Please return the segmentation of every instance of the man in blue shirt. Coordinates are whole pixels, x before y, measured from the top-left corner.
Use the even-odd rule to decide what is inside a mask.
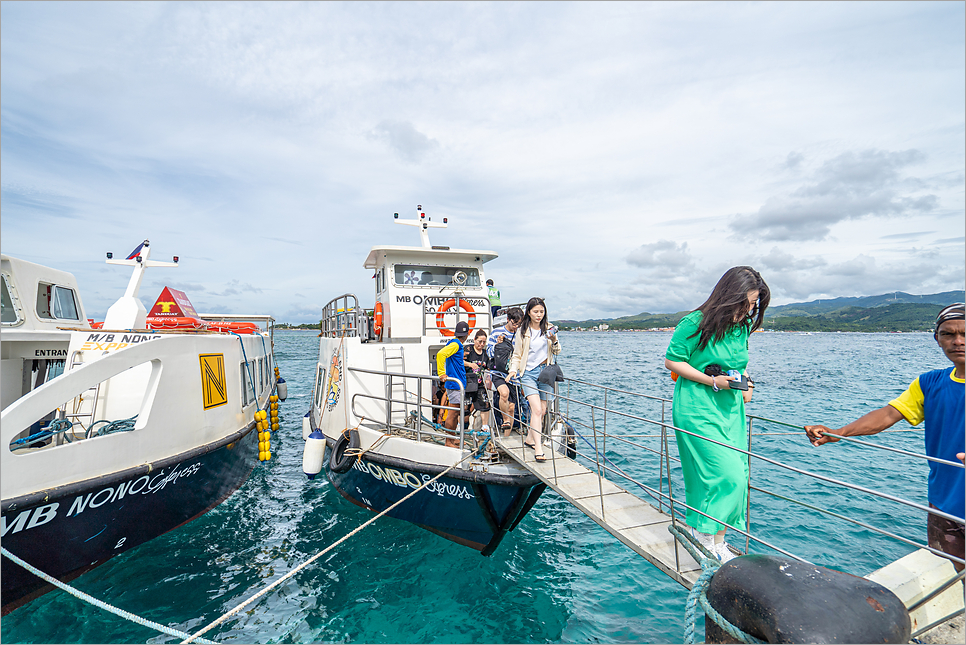
[[[964,507],[966,503],[966,472],[962,466],[966,455],[966,407],[963,402],[966,391],[966,375],[964,371],[966,343],[966,307],[962,302],[943,308],[937,317],[934,337],[954,367],[927,372],[916,378],[905,392],[885,406],[837,430],[831,430],[823,425],[805,426],[805,432],[815,447],[840,440],[827,432],[842,436],[869,435],[880,432],[904,418],[913,426],[925,420],[925,446],[927,455],[950,463],[929,462],[928,499],[930,508],[941,513],[929,512],[927,530],[929,547],[950,555],[957,572],[964,569]]]
[[[442,425],[448,430],[455,431],[460,416],[459,412],[463,404],[463,395],[466,385],[463,344],[469,334],[469,327],[467,321],[458,321],[455,327],[455,336],[436,355],[438,377],[443,384],[450,408],[442,411],[446,414]],[[444,443],[448,447],[459,447],[459,440],[447,438]]]

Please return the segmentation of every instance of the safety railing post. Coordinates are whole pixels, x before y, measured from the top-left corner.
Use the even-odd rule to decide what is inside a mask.
[[[662,450],[659,454],[659,495],[658,499],[659,503],[659,511],[663,513],[664,498],[663,500],[664,482],[664,474],[665,476],[663,448],[666,442],[665,409],[665,404],[662,400],[661,405],[661,438],[660,438]]]
[[[751,497],[752,488],[751,481],[751,457],[746,455],[748,471],[748,482],[746,514],[746,525],[745,530],[747,534],[750,534],[750,519]],[[753,419],[749,416],[747,420],[748,425],[747,450],[750,456],[752,450]],[[745,539],[746,543],[745,548],[746,555],[750,546],[750,537],[746,534]]]
[[[596,422],[595,406],[591,405],[591,418],[594,437],[595,459],[595,463],[598,472],[599,488],[599,495],[601,511],[601,519],[605,520],[604,502],[603,498],[602,485],[603,474],[601,466],[601,461],[598,442],[598,432]]]
[[[662,425],[662,451],[667,474],[668,492],[668,502],[671,518],[671,525],[677,525],[677,522],[673,496],[669,451],[669,443],[667,429],[667,425]],[[675,564],[676,570],[680,573],[680,567],[679,544],[675,538],[674,542]]]
[[[422,442],[421,432],[423,415],[422,414],[422,378],[416,378],[417,386],[417,417],[415,421],[417,442]]]

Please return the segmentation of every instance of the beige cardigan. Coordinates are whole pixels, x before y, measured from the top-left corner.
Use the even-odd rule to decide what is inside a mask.
[[[530,343],[531,337],[528,326],[525,330],[522,327],[514,336],[514,350],[509,363],[509,371],[514,372],[518,375],[525,371],[526,359],[529,353]],[[559,339],[555,336],[553,342],[547,335],[548,351],[548,364],[554,364],[554,356],[560,353],[561,349]],[[548,328],[551,327],[548,320]]]

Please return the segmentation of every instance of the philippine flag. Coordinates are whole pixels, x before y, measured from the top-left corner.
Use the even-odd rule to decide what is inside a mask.
[[[140,255],[140,253],[144,246],[143,242],[137,246],[126,259],[130,260],[135,258]]]

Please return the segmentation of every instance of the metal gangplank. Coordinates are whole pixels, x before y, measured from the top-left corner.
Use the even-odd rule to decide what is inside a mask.
[[[801,468],[753,450],[753,437],[764,439],[773,447],[773,437],[794,434],[804,441],[801,426],[747,414],[747,449],[735,448],[673,426],[670,419],[671,400],[567,378],[565,384],[555,386],[555,397],[543,420],[545,462],[536,462],[534,450],[523,445],[524,437],[515,430],[506,438],[493,431],[492,439],[498,450],[516,461],[604,529],[681,585],[691,590],[701,573],[701,568],[668,530],[673,524],[684,531],[686,510],[709,516],[672,493],[672,480],[678,493],[683,492],[674,433],[685,433],[748,456],[749,472],[746,517],[743,526],[726,525],[733,535],[744,537],[744,553],[771,552],[802,562],[810,562],[751,529],[752,500],[777,500],[783,513],[794,507],[807,509],[813,518],[862,528],[873,539],[901,543],[918,550],[865,576],[889,587],[905,602],[913,620],[913,638],[964,612],[962,572],[956,573],[948,557],[923,542],[898,534],[891,522],[882,527],[841,513],[841,508],[823,508],[819,500],[811,499],[812,488],[824,492],[830,487],[878,499],[878,512],[920,513],[939,514],[956,521],[963,521],[887,492],[881,492],[825,474]],[[934,461],[960,468],[964,466],[887,445],[849,437],[839,437],[856,448],[876,451],[880,462],[884,455]],[[775,483],[790,478],[815,484],[798,493],[777,489]],[[886,430],[885,433],[922,432],[911,428]],[[820,551],[809,556],[825,562],[828,554]],[[517,416],[513,421],[525,428],[526,420]]]
[[[632,494],[611,481],[551,448],[549,439],[543,445],[547,462],[536,462],[533,450],[523,445],[524,437],[514,432],[508,437],[498,437],[494,433],[494,441],[500,449],[535,475],[543,482],[632,550],[688,589],[692,587],[701,573],[701,567],[686,550],[680,547],[668,529],[672,522],[671,516]]]

